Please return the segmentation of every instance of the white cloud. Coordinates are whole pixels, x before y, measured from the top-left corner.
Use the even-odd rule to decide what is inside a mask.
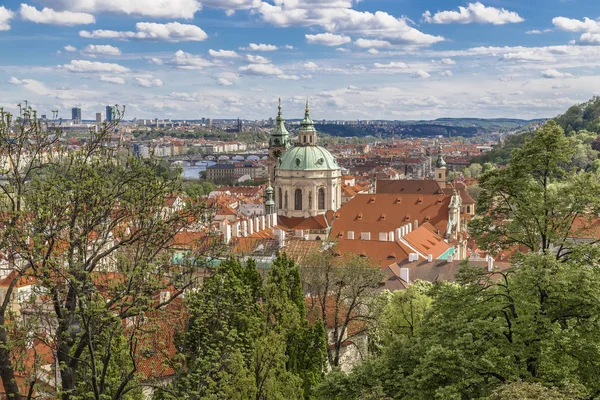
[[[167,63],[174,65],[178,68],[182,69],[195,70],[199,70],[215,65],[214,63],[205,59],[200,56],[192,54],[180,50],[175,53],[173,58]]]
[[[221,58],[236,58],[240,56],[234,51],[230,50],[217,50],[209,49],[209,53],[212,57]]]
[[[83,54],[95,56],[96,55],[101,55],[116,56],[121,55],[121,50],[117,47],[109,45],[89,45],[80,52]]]
[[[580,43],[584,44],[593,45],[600,45],[600,33],[596,33],[586,32],[587,33],[583,33],[580,37]]]
[[[157,40],[174,42],[187,41],[204,41],[209,37],[199,26],[187,24],[182,24],[178,22],[172,22],[164,24],[144,22],[136,23],[136,32],[129,31],[95,30],[91,32],[83,30],[79,32],[80,36],[85,38],[106,39],[124,39]]]
[[[583,32],[579,39],[579,43],[587,45],[600,45],[600,19],[596,20],[585,18],[582,20],[573,19],[564,17],[555,17],[552,21],[557,28],[564,31],[575,32]]]
[[[453,72],[449,70],[444,70],[446,71],[441,71],[439,74],[442,76],[448,77],[452,77],[453,76]]]
[[[550,69],[542,71],[542,77],[549,79],[557,79],[572,78],[573,76],[572,74],[568,73],[564,73],[559,71],[555,69]]]
[[[479,2],[475,3],[469,3],[467,7],[459,6],[459,11],[441,11],[432,15],[430,11],[426,11],[423,15],[424,20],[429,23],[442,24],[450,24],[457,23],[461,24],[478,23],[482,24],[487,23],[497,25],[522,22],[525,20],[515,12],[510,11],[493,7],[488,7]]]
[[[114,84],[118,84],[121,85],[125,84],[125,80],[123,78],[119,77],[103,75],[101,75],[100,78],[101,81],[110,83]]]
[[[153,58],[148,59],[148,62],[154,64],[159,65],[163,65],[164,63],[163,59],[155,57],[151,57]]]
[[[290,75],[282,74],[277,76],[278,78],[288,80],[292,80],[296,81],[300,79],[297,75]]]
[[[363,48],[385,48],[392,47],[391,43],[390,42],[385,40],[369,39],[359,38],[354,42],[358,47]]]
[[[258,7],[260,0],[203,0],[202,3],[204,6],[212,8],[226,9],[227,11],[231,11],[247,9]]]
[[[250,75],[272,76],[276,76],[283,75],[283,71],[279,68],[271,64],[248,64],[250,65],[240,67],[239,70],[243,73]]]
[[[564,17],[555,17],[552,21],[555,26],[559,29],[566,31],[575,32],[600,32],[600,21],[594,20],[589,18],[585,18],[582,20],[573,19]]]
[[[538,35],[543,34],[550,33],[554,30],[550,29],[546,29],[542,30],[533,29],[535,30],[529,30],[525,32],[528,35]]]
[[[233,84],[234,83],[225,78],[219,78],[218,80],[218,84],[222,86],[232,86]]]
[[[414,78],[420,78],[422,79],[429,78],[431,75],[427,72],[423,70],[417,70],[413,75]]]
[[[162,87],[164,84],[163,80],[157,79],[149,79],[141,77],[135,77],[136,83],[137,81],[137,86],[148,88],[158,87]]]
[[[319,66],[315,63],[311,61],[309,61],[303,65],[304,68],[313,71],[319,69]]]
[[[94,62],[86,60],[73,60],[68,64],[66,64],[61,67],[71,72],[94,73],[121,73],[128,72],[130,69],[115,63],[110,63]]]
[[[6,82],[12,85],[18,86],[22,86],[26,89],[36,94],[45,96],[46,95],[50,95],[51,91],[48,89],[44,83],[36,80],[30,79],[19,79],[15,77],[12,77]]]
[[[15,14],[14,12],[8,9],[3,6],[0,6],[0,31],[6,31],[10,30],[10,21],[14,18]]]
[[[450,58],[444,58],[439,61],[441,65],[455,65],[456,63],[455,61]]]
[[[262,56],[258,55],[247,54],[246,57],[248,61],[252,64],[270,64],[271,62],[270,60]]]
[[[35,7],[25,4],[21,4],[20,13],[22,19],[26,21],[37,23],[57,25],[70,26],[92,24],[96,22],[94,16],[88,13],[65,11],[56,11],[50,8],[44,8],[40,11]]]
[[[372,48],[368,50],[368,53],[375,55],[380,53],[379,52],[377,49],[373,48]]]
[[[386,64],[378,63],[374,63],[374,67],[376,68],[383,69],[405,69],[409,68],[407,64],[403,62],[390,62]]]
[[[64,48],[65,51],[69,52],[73,52],[77,51],[77,48],[71,45],[66,45]]]
[[[329,33],[322,33],[320,34],[316,34],[314,35],[310,34],[306,34],[305,37],[308,43],[313,44],[317,44],[329,46],[337,46],[351,42],[351,38],[347,36],[341,35],[337,35]]]
[[[288,50],[292,50],[295,48],[291,45],[284,45],[283,48]]]
[[[278,47],[274,45],[261,43],[259,44],[254,43],[250,43],[247,47],[240,47],[241,50],[262,51],[274,51],[278,49]]]
[[[189,19],[193,18],[195,13],[201,9],[201,4],[199,0],[171,0],[167,1],[163,0],[43,0],[41,1],[57,9],[91,13],[120,13],[158,18],[180,18]]]
[[[409,25],[408,21],[405,17],[397,18],[385,12],[379,11],[373,13],[365,11],[359,11],[348,8],[328,6],[322,2],[311,1],[307,3],[298,1],[288,2],[277,1],[275,6],[263,1],[258,10],[264,21],[273,25],[282,27],[297,26],[319,26],[331,33],[366,36],[381,40],[412,45],[428,45],[442,41],[443,37],[426,34]],[[311,7],[301,8],[310,3]],[[326,2],[332,4],[336,2]]]

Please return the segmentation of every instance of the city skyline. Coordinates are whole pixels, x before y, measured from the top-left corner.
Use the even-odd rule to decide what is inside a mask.
[[[0,42],[5,50],[0,69],[0,81],[4,94],[1,105],[13,111],[16,104],[26,99],[38,110],[61,109],[64,118],[72,108],[81,106],[83,119],[89,120],[109,104],[126,104],[125,118],[218,119],[267,119],[276,115],[277,97],[281,97],[285,118],[300,119],[308,95],[315,120],[403,120],[448,117],[493,117],[532,118],[552,117],[570,106],[600,93],[593,88],[600,87],[600,19],[592,0],[559,0],[518,2],[510,0],[490,0],[479,3],[444,0],[418,2],[379,0],[264,0],[173,0],[168,7],[162,1],[64,0],[38,0],[25,3],[9,0],[0,5]]]

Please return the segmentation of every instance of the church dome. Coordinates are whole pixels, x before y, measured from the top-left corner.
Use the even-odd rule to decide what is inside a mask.
[[[338,170],[340,169],[334,157],[329,151],[322,147],[318,146],[295,146],[284,153],[284,154],[279,160],[277,169],[290,171],[299,170]]]

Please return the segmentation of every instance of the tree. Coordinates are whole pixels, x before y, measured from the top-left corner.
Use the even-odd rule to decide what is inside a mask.
[[[166,388],[157,388],[157,397],[167,399],[222,398],[230,398],[236,388],[244,389],[237,398],[244,399],[255,398],[257,390],[254,373],[251,369],[248,361],[253,355],[256,339],[260,332],[261,314],[258,302],[261,292],[262,282],[253,264],[244,265],[232,258],[221,263],[213,275],[206,278],[200,290],[190,293],[185,300],[189,316],[179,343],[181,361],[177,369],[173,385]]]
[[[548,388],[538,383],[518,382],[514,382],[502,385],[491,394],[486,400],[511,400],[515,399],[526,400],[536,400],[540,399],[555,400],[572,400],[583,399],[576,391],[568,390],[562,390],[555,388]]]
[[[305,304],[298,270],[293,261],[282,254],[275,261],[264,282],[251,259],[244,265],[238,260],[230,259],[222,263],[198,291],[185,299],[190,315],[180,340],[181,362],[177,369],[175,382],[167,388],[158,389],[157,397],[163,399],[230,398],[236,393],[235,398],[260,400],[271,398],[291,399],[312,398],[312,387],[321,381],[325,369],[326,351],[325,334],[320,324],[310,325],[306,318]]]
[[[483,167],[478,163],[472,163],[468,168],[470,172],[472,177],[477,179],[480,175],[483,169]]]
[[[363,344],[364,338],[369,328],[375,321],[376,310],[378,306],[376,291],[382,280],[382,274],[379,268],[367,258],[352,254],[336,255],[335,250],[331,248],[324,252],[315,252],[309,255],[300,267],[303,284],[305,292],[310,294],[308,305],[308,312],[322,321],[328,331],[329,342],[328,353],[328,360],[331,367],[339,367],[344,346],[352,345],[361,353],[366,350]]]
[[[117,123],[104,124],[100,132],[90,134],[81,150],[69,151],[61,146],[62,132],[59,127],[44,127],[31,109],[25,109],[16,125],[7,114],[2,115],[0,129],[3,149],[9,160],[3,175],[12,177],[2,186],[7,210],[0,215],[1,247],[14,263],[14,275],[0,310],[0,374],[8,394],[17,400],[23,396],[14,379],[16,361],[7,330],[19,329],[38,343],[43,343],[47,352],[53,352],[61,376],[54,393],[64,400],[87,398],[122,398],[135,390],[137,325],[126,330],[125,321],[139,319],[149,312],[159,312],[194,284],[197,263],[172,264],[173,238],[182,230],[208,216],[201,205],[188,204],[176,212],[165,212],[165,197],[180,190],[180,179],[171,175],[159,175],[160,165],[157,161],[120,157],[109,140]],[[32,298],[20,302],[18,314],[8,315],[8,306],[16,284],[21,278],[35,282]],[[37,371],[30,371],[28,397],[43,389]],[[158,300],[159,292],[169,293],[166,299]],[[126,357],[130,362],[114,362],[120,357]],[[195,255],[199,262],[202,258],[200,253]]]
[[[589,244],[585,249],[580,249],[568,260],[560,261],[551,255],[531,254],[521,256],[513,269],[488,273],[466,265],[461,269],[458,284],[442,282],[435,283],[427,294],[432,301],[413,336],[407,336],[406,324],[397,325],[397,338],[383,347],[380,356],[368,360],[348,374],[329,374],[318,390],[319,398],[359,399],[362,393],[379,390],[389,397],[402,399],[467,398],[524,398],[534,392],[558,398],[596,398],[600,392],[600,384],[597,378],[597,366],[600,361],[600,353],[593,338],[600,334],[600,323],[596,317],[600,311],[600,248]]]
[[[482,190],[477,200],[477,214],[468,226],[480,248],[494,254],[502,250],[518,245],[533,251],[548,251],[556,248],[557,258],[566,256],[571,253],[569,237],[574,231],[574,223],[579,219],[587,220],[599,209],[600,187],[596,175],[582,171],[577,171],[573,164],[574,149],[560,127],[552,121],[536,131],[532,138],[527,140],[522,148],[514,150],[509,166],[503,169],[492,170],[481,177],[479,184]]]
[[[496,167],[490,162],[485,162],[482,167],[482,173],[485,173],[494,169]]]
[[[286,346],[285,352],[287,357],[286,369],[302,378],[305,399],[311,398],[312,389],[322,378],[326,368],[327,352],[327,343],[323,323],[320,319],[311,325],[306,318],[306,303],[302,288],[302,283],[299,270],[292,259],[281,253],[274,262],[266,281],[264,291],[264,304],[267,320],[273,329],[283,336]]]

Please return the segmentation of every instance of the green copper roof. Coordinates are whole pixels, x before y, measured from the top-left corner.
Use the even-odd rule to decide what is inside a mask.
[[[298,135],[307,134],[307,133],[312,134],[316,134],[316,128],[315,130],[314,124],[310,117],[309,112],[309,107],[308,100],[307,98],[305,112],[305,116],[303,120],[301,121],[301,125],[299,129]]]
[[[338,170],[340,169],[334,157],[329,151],[322,147],[318,146],[296,146],[284,153],[284,154],[279,160],[277,169],[282,170]]]
[[[269,143],[270,147],[279,146],[285,147],[286,149],[291,146],[291,142],[289,134],[285,126],[285,120],[282,115],[281,106],[281,99],[279,99],[278,114],[276,121],[275,128],[271,135],[270,134]]]
[[[440,144],[438,152],[438,157],[436,163],[436,168],[444,168],[446,167],[446,163],[443,158],[443,154],[442,147]]]

